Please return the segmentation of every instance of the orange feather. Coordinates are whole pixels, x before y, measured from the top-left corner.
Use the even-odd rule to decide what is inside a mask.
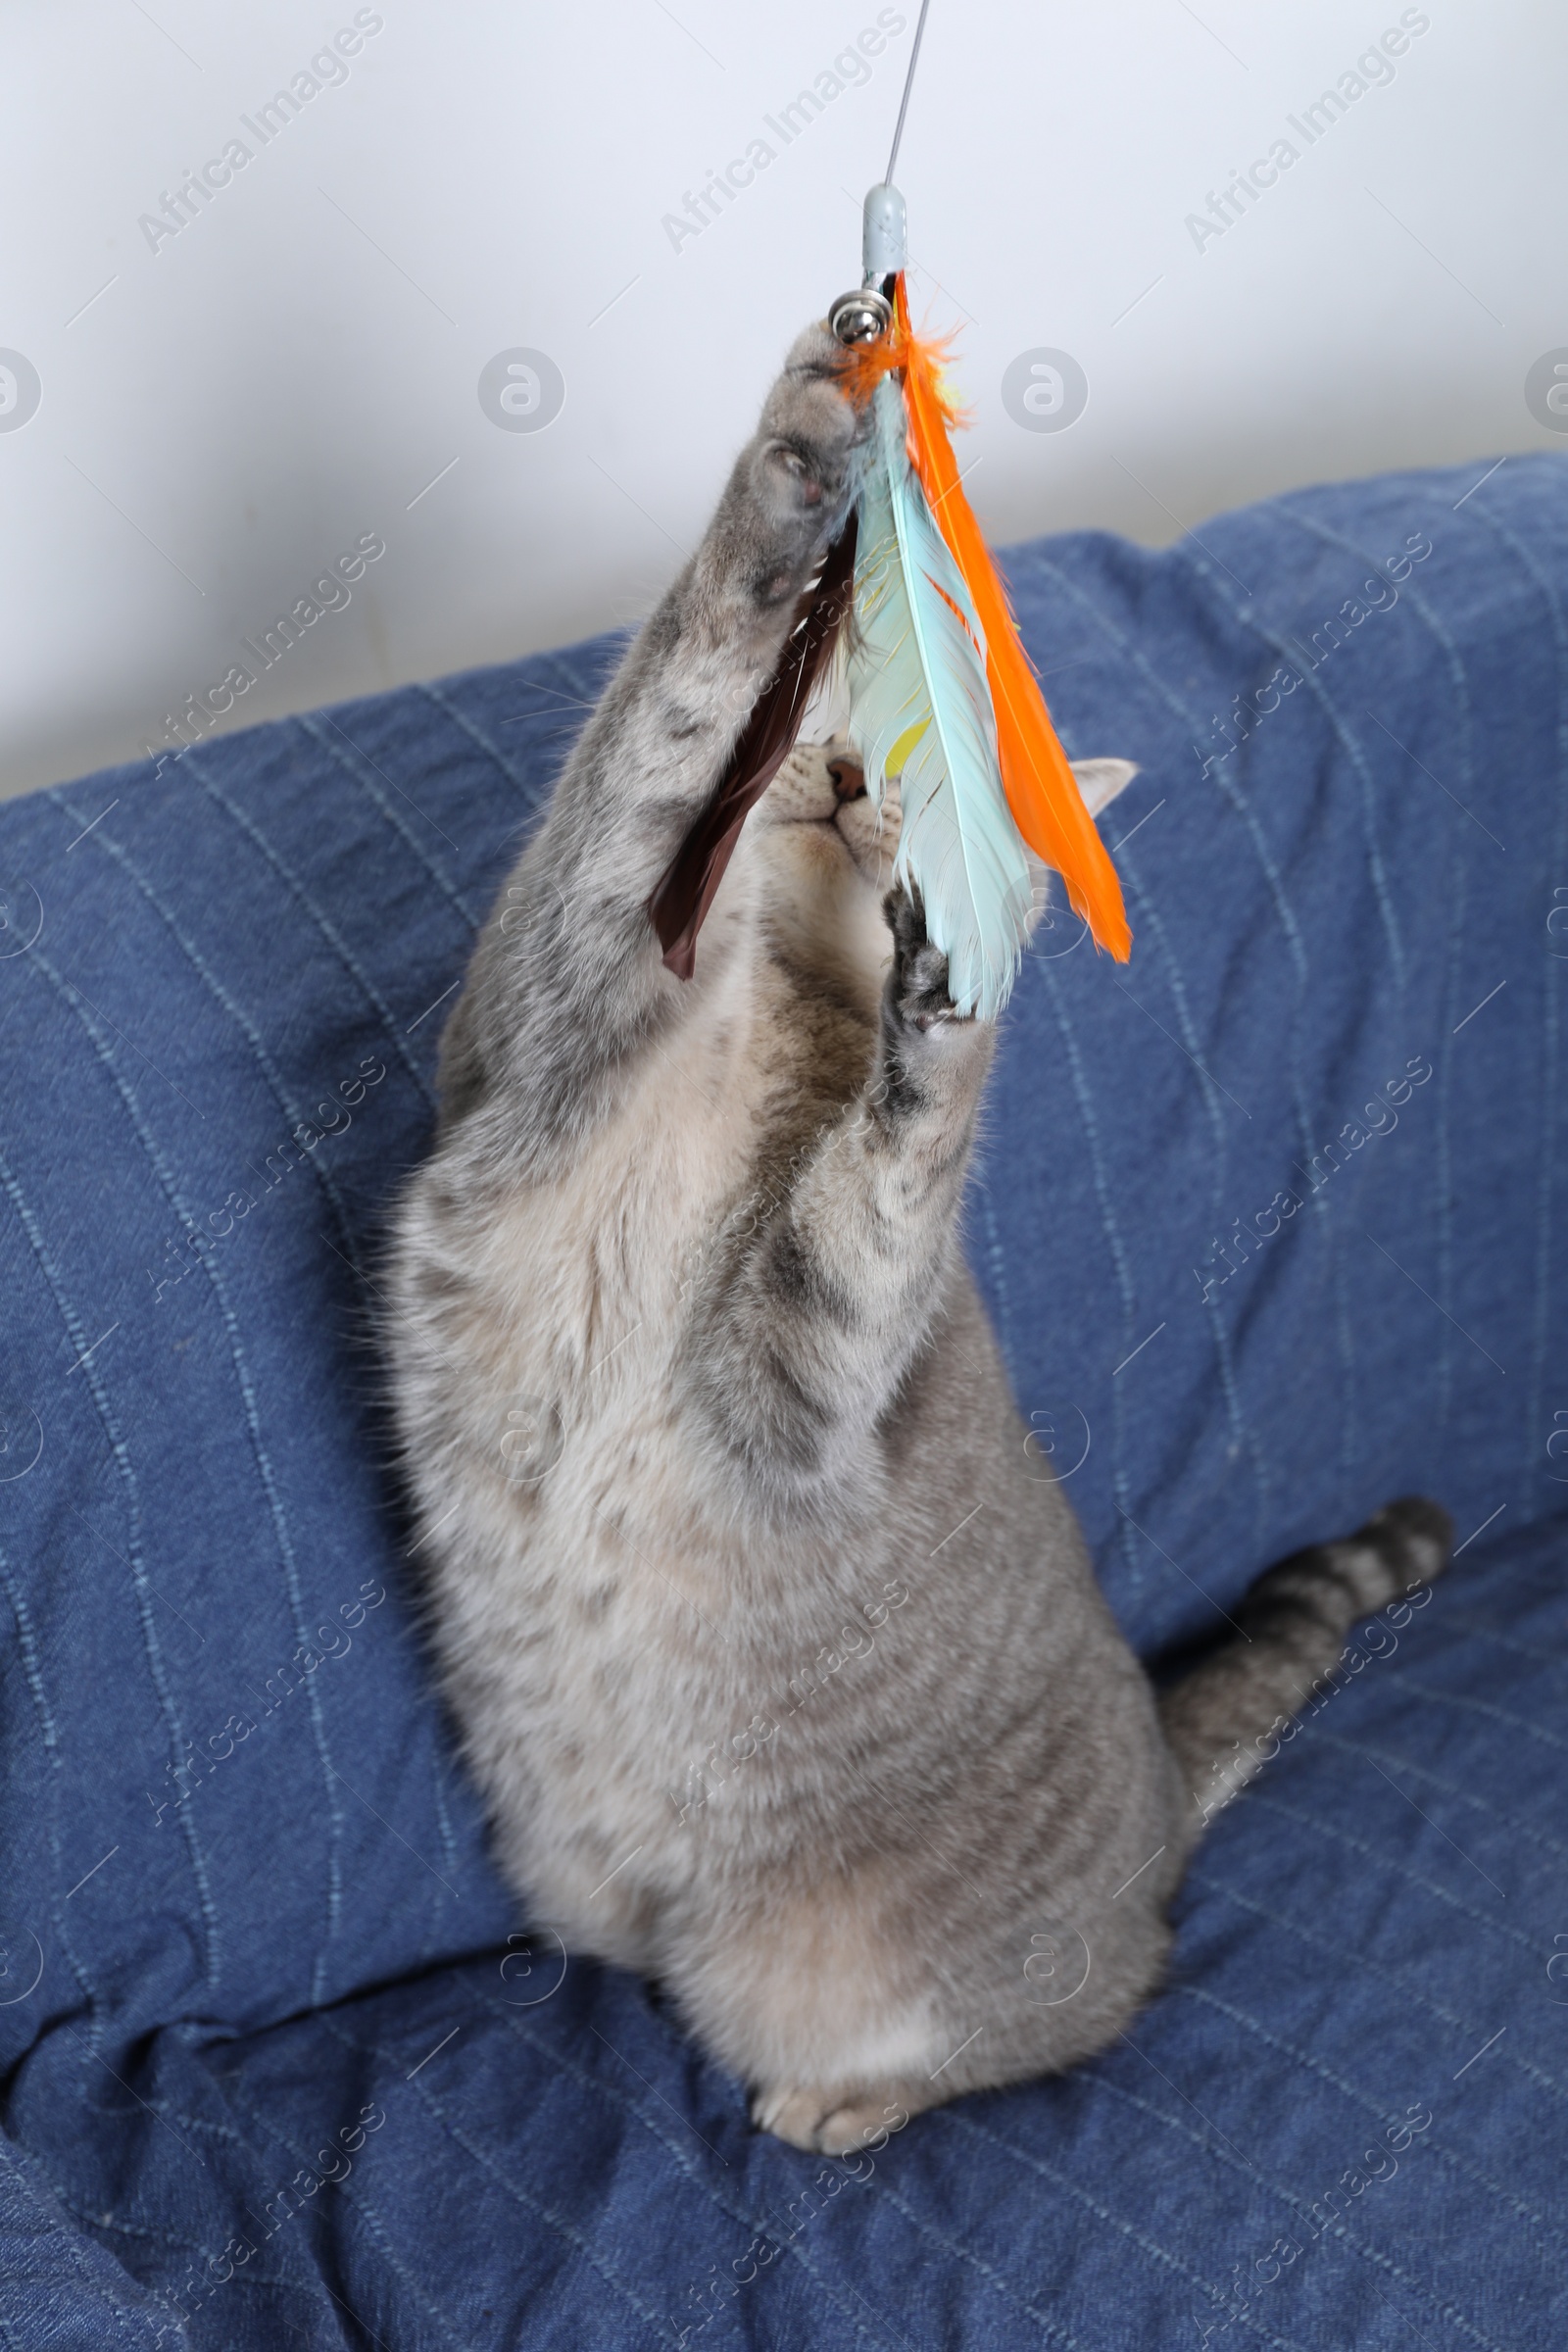
[[[878,344],[852,351],[846,368],[847,388],[857,401],[868,397],[879,377],[894,367],[903,369],[908,453],[942,534],[969,589],[986,639],[987,670],[996,715],[1000,768],[1009,808],[1026,843],[1063,878],[1071,906],[1088,923],[1097,943],[1125,962],[1132,943],[1119,882],[1055,733],[1009,609],[1006,593],[960,483],[947,428],[958,418],[938,372],[944,347],[910,331],[905,276],[896,279],[894,327]]]

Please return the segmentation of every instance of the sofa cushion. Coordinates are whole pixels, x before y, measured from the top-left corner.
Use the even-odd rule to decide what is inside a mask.
[[[887,2343],[1401,2343],[1555,2344],[1568,1925],[1558,1899],[1563,1638],[1554,1592],[1568,1477],[1562,1023],[1568,938],[1568,475],[1543,458],[1302,493],[1224,518],[1161,554],[1087,533],[1012,551],[1017,611],[1071,754],[1130,756],[1144,771],[1106,817],[1138,944],[1124,971],[1058,920],[1036,944],[1010,1006],[967,1234],[1043,1475],[1066,1478],[1120,1620],[1145,1651],[1209,1635],[1260,1565],[1409,1490],[1448,1503],[1466,1545],[1451,1580],[1215,1828],[1188,1882],[1172,1982],[1125,2045],[1075,2076],[917,2118],[860,2180],[750,2134],[741,2091],[682,2041],[647,1986],[520,1939],[422,1662],[370,1329],[388,1201],[429,1138],[434,1052],[472,936],[617,648],[610,641],[255,730],[0,808],[0,1241],[9,1343],[0,1371],[0,2339],[25,2345]]]

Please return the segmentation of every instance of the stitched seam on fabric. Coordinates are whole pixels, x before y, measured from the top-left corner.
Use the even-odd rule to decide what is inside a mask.
[[[1096,2069],[1087,2076],[1091,2085],[1136,2107],[1203,2149],[1244,2180],[1250,2177],[1298,2218],[1311,2212],[1310,2201],[1254,2164],[1248,2167],[1176,2117],[1163,2111]],[[1504,2352],[1477,2330],[1455,2307],[1444,2303],[1398,2263],[1370,2240],[1357,2237],[1340,2221],[1322,2234],[1336,2237],[1361,2260],[1375,2265],[1405,2285],[1443,2317],[1458,2325],[1492,2352]],[[1246,2316],[1240,2311],[1230,2314],[1233,2320]]]
[[[1459,976],[1460,942],[1468,900],[1468,874],[1455,832],[1446,940],[1447,954],[1445,994],[1449,1002],[1444,1022],[1434,1193],[1439,1241],[1439,1297],[1451,1316],[1454,1290],[1453,1267],[1452,1106],[1453,1024]],[[1421,590],[1408,580],[1402,590],[1420,620],[1444,652],[1461,723],[1461,777],[1467,800],[1474,780],[1473,709],[1466,667],[1451,636]],[[1288,519],[1321,543],[1342,549],[1383,576],[1376,559],[1347,537],[1307,515],[1292,511]],[[1452,1407],[1453,1333],[1447,1322],[1440,1336],[1439,1426],[1446,1426]]]
[[[485,757],[518,792],[532,809],[537,809],[540,805],[538,797],[529,783],[515,771],[504,753],[437,683],[422,683],[415,690],[430,702],[464,732]]]
[[[882,2200],[899,2210],[919,2233],[951,2255],[956,2255],[965,2262],[1000,2295],[1034,2321],[1048,2339],[1069,2347],[1071,2352],[1087,2352],[1081,2340],[1061,2324],[1039,2310],[1009,2285],[1000,2272],[978,2255],[920,2219],[899,2193],[884,2181],[880,2193]]]
[[[1310,669],[1301,680],[1318,703],[1362,785],[1363,828],[1369,871],[1394,963],[1396,983],[1401,994],[1405,983],[1404,953],[1375,827],[1376,807],[1370,770],[1361,751],[1332,697]],[[1284,659],[1300,664],[1300,654],[1294,655],[1274,629],[1245,612],[1207,564],[1177,551],[1174,561],[1203,579],[1238,627],[1246,630]]]
[[[543,2220],[601,2278],[607,2286],[663,2342],[675,2341],[667,2326],[625,2285],[575,2227],[507,2177],[497,2162],[465,2135],[424,2084],[420,2084],[415,2093],[443,2131],[496,2180],[506,2195]],[[335,2038],[362,2057],[374,2057],[385,2066],[396,2067],[401,2062],[374,2037],[368,2045],[357,2042],[323,2015],[317,2019]]]
[[[1544,1098],[1537,1217],[1535,1347],[1531,1400],[1527,1417],[1527,1474],[1537,1471],[1550,1319],[1550,1238],[1553,1167],[1552,1148],[1558,1121],[1562,1024],[1559,1004],[1565,958],[1550,957],[1544,992]],[[1474,508],[1475,517],[1507,546],[1538,587],[1550,612],[1557,652],[1558,707],[1557,740],[1559,759],[1554,872],[1568,870],[1568,621],[1554,586],[1521,540],[1487,508]]]
[[[1103,2223],[1115,2228],[1148,2257],[1202,2288],[1214,2298],[1216,2291],[1192,2266],[1101,2202],[1070,2178],[1020,2146],[947,2108],[934,2111],[945,2125],[990,2144],[1066,2191]],[[1293,2339],[1273,2333],[1250,2314],[1239,2314],[1240,2322],[1278,2352],[1307,2352]]]
[[[1524,1934],[1491,1918],[1430,1879],[1338,1827],[1333,1827],[1262,1793],[1255,1786],[1247,1792],[1247,1802],[1277,1813],[1313,1831],[1328,1841],[1343,1844],[1411,1884],[1481,1926],[1529,1952],[1534,1960],[1540,1956],[1537,1947]]]
[[[1218,1100],[1218,1090],[1200,1060],[1198,1050],[1200,1041],[1191,1015],[1185,981],[1155,902],[1143,883],[1135,858],[1124,852],[1125,864],[1141,917],[1146,915],[1166,962],[1178,1025],[1184,1033],[1188,1051],[1198,1067],[1214,1141],[1211,1195],[1216,1216],[1220,1214],[1228,1156],[1228,1140]],[[1219,1360],[1220,1377],[1234,1438],[1244,1444],[1252,1462],[1254,1478],[1253,1544],[1260,1544],[1267,1525],[1271,1483],[1265,1453],[1244,1411],[1232,1341],[1217,1299],[1204,1298],[1202,1303]]]
[[[167,1673],[150,1602],[150,1590],[141,1551],[142,1511],[139,1483],[97,1367],[92,1363],[82,1324],[61,1282],[35,1215],[5,1153],[0,1147],[0,1182],[13,1203],[87,1381],[96,1411],[127,1498],[126,1542],[136,1602],[151,1678],[173,1754],[177,1755],[184,1740],[182,1723]],[[189,1816],[181,1824],[206,1932],[208,1986],[216,1990],[220,1970],[220,1933],[204,1854]],[[100,2032],[100,2012],[95,2004],[90,2014],[89,2048],[96,2054]]]
[[[270,1457],[263,1437],[260,1411],[225,1277],[213,1251],[198,1253],[222,1318],[257,1470],[271,1519],[298,1642],[307,1645],[303,1591],[294,1544]],[[169,1205],[186,1231],[195,1232],[195,1221],[134,1099],[121,1075],[111,1047],[98,1030],[96,1019],[73,983],[65,979],[36,946],[30,952],[32,963],[69,1002],[79,1022],[86,1029],[122,1100],[131,1125]],[[340,1845],[344,1817],[332,1788],[321,1698],[313,1676],[307,1683],[309,1708],[331,1827],[328,1853],[327,1944],[335,1940],[341,1909],[342,1880]],[[318,1953],[313,1979],[313,1998],[320,1999],[324,1981],[325,1947]]]
[[[38,1643],[27,1602],[7,1553],[0,1548],[0,1578],[18,1626],[18,1643],[24,1677],[39,1719],[43,1743],[51,1765],[49,1840],[54,1881],[51,1896],[51,1918],[63,1951],[87,2002],[90,2015],[95,2016],[100,1996],[75,1952],[66,1926],[64,1900],[59,1891],[65,1875],[61,1842],[60,1803],[64,1759],[43,1678]]]
[[[470,2000],[477,2001],[523,2043],[564,2075],[602,2097],[613,2110],[631,2116],[662,2147],[680,2172],[709,2198],[719,2213],[755,2236],[762,2231],[766,2218],[750,2215],[744,2205],[726,2199],[705,2177],[695,2162],[637,2102],[632,2095],[580,2065],[527,2028],[496,1996],[477,1993],[471,1985],[455,1974],[454,1979]],[[802,2249],[792,2243],[779,2248],[793,2257],[843,2320],[862,2335],[868,2332],[863,2323],[844,2306],[818,2268]]]
[[[1292,1015],[1291,1088],[1303,1154],[1312,1154],[1311,1128],[1300,1079],[1296,1022],[1309,971],[1304,945],[1278,869],[1249,802],[1227,779],[1215,778],[1221,792],[1240,815],[1268,888],[1298,974],[1298,1000]],[[1152,694],[1192,736],[1196,722],[1180,696],[1161,678],[1141,649],[1116,626],[1080,585],[1048,561],[1038,566],[1068,595],[1145,681]],[[1354,1383],[1353,1344],[1342,1270],[1338,1266],[1325,1200],[1314,1202],[1336,1272],[1337,1324],[1342,1373],[1342,1458],[1348,1464]],[[1240,1397],[1229,1396],[1233,1436],[1245,1435],[1256,1460],[1256,1446],[1240,1424]],[[1216,1301],[1205,1301],[1212,1323],[1218,1312]],[[1123,1527],[1126,1555],[1131,1566],[1130,1538]],[[1136,863],[1129,861],[1129,871],[1136,876]],[[1226,1357],[1221,1350],[1223,1376]]]
[[[1302,1152],[1310,1160],[1314,1146],[1299,1066],[1299,1015],[1310,971],[1305,947],[1279,869],[1250,805],[1239,787],[1216,773],[1214,784],[1242,819],[1270,891],[1298,974],[1298,996],[1292,1011],[1290,1083]],[[1313,1200],[1328,1254],[1335,1295],[1335,1328],[1341,1362],[1340,1466],[1342,1478],[1352,1476],[1359,1417],[1356,1407],[1356,1360],[1344,1255],[1329,1220],[1327,1200]],[[1193,736],[1195,722],[1186,706],[1160,679],[1137,649],[1124,645],[1161,699]],[[1212,588],[1233,624],[1241,620],[1235,602],[1221,591],[1207,564],[1187,560],[1178,552],[1176,561],[1206,588]],[[1279,653],[1281,646],[1250,622],[1245,624]],[[1396,939],[1396,971],[1402,971]],[[1121,643],[1108,620],[1103,625]],[[1335,723],[1332,709],[1326,706],[1331,725]]]
[[[26,2196],[46,2230],[59,2238],[84,2288],[107,2306],[122,2326],[136,2328],[136,2338],[124,2337],[133,2346],[138,2339],[144,2345],[147,2339],[138,2315],[117,2299],[104,2283],[91,2276],[79,2246],[49,2209],[28,2172],[30,2154],[14,2141],[10,2148],[0,2138],[0,2156],[23,2194]],[[163,2298],[155,2294],[154,2299],[162,2304]]]
[[[205,986],[242,1031],[290,1130],[305,1122],[258,1029],[192,942],[183,935],[172,914],[131,859],[127,851],[104,832],[94,832],[94,843],[122,868],[164,923]],[[354,1231],[342,1196],[324,1160],[314,1153],[307,1154],[327,1198],[356,1273],[363,1273],[357,1254]],[[80,822],[59,788],[53,788],[47,796],[65,810],[74,822]]]
[[[359,2190],[351,2189],[346,2180],[336,2185],[342,2201],[359,2214],[368,2233],[380,2247],[384,2261],[445,2333],[458,2352],[477,2352],[459,2333],[442,2309],[425,2290],[415,2274],[399,2259],[378,2209]],[[219,2086],[225,2099],[252,2119],[258,2129],[307,2170],[311,2168],[311,2158],[300,2154],[301,2144],[261,2111],[254,2101],[239,2094],[233,2076],[218,2078]],[[318,2022],[326,2022],[318,2014]]]
[[[1059,980],[1049,963],[1045,967],[1047,985],[1068,1061],[1069,1073],[1089,1148],[1091,1169],[1105,1241],[1109,1250],[1121,1298],[1124,1335],[1130,1340],[1137,1303],[1136,1286],[1119,1230],[1096,1114],[1082,1057]],[[1125,1562],[1137,1590],[1143,1587],[1142,1567],[1133,1550],[1131,1526],[1127,1508],[1131,1491],[1125,1464],[1125,1405],[1121,1394],[1112,1386],[1111,1394],[1114,1442],[1112,1479],[1115,1499],[1122,1503],[1118,1531]]]
[[[320,908],[248,814],[236,805],[193,762],[190,770],[202,788],[254,844],[304,911],[310,917],[383,1022],[397,1054],[425,1102],[434,1107],[434,1095],[407,1048],[405,1038],[378,987],[364,969],[327,915]]]
[[[1321,1951],[1341,1966],[1347,1957],[1364,1974],[1384,1980],[1450,2027],[1472,2034],[1484,2032],[1483,2024],[1453,2010],[1419,1984],[1409,1973],[1350,1948],[1348,1952],[1291,1918],[1205,1872],[1189,1865],[1186,1883],[1198,1884],[1222,1895],[1225,1899],[1279,1928],[1311,1948]],[[1520,2057],[1516,2051],[1498,2049],[1498,2056],[1555,2098],[1568,2100],[1568,2088],[1532,2060]]]
[[[1405,1674],[1387,1679],[1429,1703],[1447,1705],[1463,1711],[1477,1712],[1528,1733],[1540,1742],[1559,1752],[1568,1752],[1568,1743],[1530,1720],[1494,1703],[1463,1694],[1442,1691],[1412,1681]]]
[[[994,1203],[989,1185],[982,1181],[973,1185],[974,1202],[986,1233],[985,1254],[989,1264],[998,1307],[999,1338],[1014,1397],[1019,1394],[1018,1369],[1013,1345],[1010,1290],[1006,1278],[1005,1264]]]
[[[1458,860],[1450,902],[1444,1035],[1440,1055],[1440,1083],[1435,1180],[1438,1202],[1438,1293],[1444,1315],[1443,1328],[1437,1339],[1439,1371],[1439,1427],[1447,1427],[1452,1412],[1454,1380],[1453,1269],[1452,1227],[1453,1157],[1451,1117],[1452,1074],[1457,1050],[1454,1027],[1459,1008],[1460,969],[1459,937],[1468,909],[1469,873]]]
[[[1539,1643],[1527,1643],[1497,1631],[1495,1627],[1466,1614],[1449,1609],[1444,1618],[1445,1629],[1461,1633],[1468,1639],[1488,1642],[1511,1654],[1525,1658],[1534,1669],[1542,1673],[1561,1673],[1568,1664],[1568,1654],[1544,1656]],[[1553,1602],[1560,1596],[1552,1594]]]
[[[53,2190],[66,2210],[81,2223],[87,2235],[95,2236],[99,2230],[164,2247],[177,2256],[203,2255],[203,2245],[167,2228],[135,2225],[94,2212],[53,2182]],[[310,2282],[280,2273],[270,2276],[258,2272],[248,2263],[234,2271],[232,2280],[220,2282],[225,2286],[235,2280],[271,2289],[280,2287],[310,2299],[314,2310],[333,2316],[331,2300],[323,2291],[312,2296]],[[144,2291],[153,2294],[184,2328],[176,2307],[158,2289],[140,2281]]]
[[[1364,2094],[1324,2062],[1272,2032],[1249,2012],[1191,1983],[1172,1986],[1174,1994],[1217,2010],[1339,2092],[1341,2096],[1386,2125],[1390,2110]],[[1511,2206],[1518,2218],[1566,2242],[1564,2232],[1503,2186],[1436,2137],[1425,2140],[1426,2152],[1456,2174],[1474,2181],[1501,2204]],[[1448,2313],[1480,2342],[1490,2342],[1457,2314]],[[1549,2260],[1545,2248],[1538,2243],[1534,2250],[1544,2260]]]
[[[391,827],[400,835],[414,859],[421,865],[459,914],[471,938],[478,928],[478,918],[471,912],[462,896],[415,837],[409,825],[384,795],[378,784],[360,772],[347,754],[353,752],[357,760],[368,765],[372,764],[352,738],[344,737],[347,751],[327,736],[315,713],[302,715],[296,722],[374,805]]]
[[[1347,1754],[1374,1761],[1381,1754],[1384,1760],[1438,1789],[1469,1809],[1483,1814],[1500,1829],[1549,1851],[1560,1859],[1568,1859],[1568,1844],[1500,1809],[1410,1758],[1390,1750],[1358,1744],[1317,1726],[1313,1735],[1316,1740]]]

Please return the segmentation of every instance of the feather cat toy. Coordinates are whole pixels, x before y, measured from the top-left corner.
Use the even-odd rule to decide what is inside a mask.
[[[1125,960],[1131,943],[1117,879],[1055,734],[1011,616],[1004,589],[962,489],[947,429],[956,416],[939,375],[940,348],[910,330],[903,265],[904,205],[886,182],[869,192],[865,209],[866,286],[836,304],[829,322],[848,348],[845,373],[853,399],[872,402],[877,429],[859,507],[853,632],[847,660],[851,738],[864,759],[867,789],[878,799],[895,776],[901,778],[904,820],[896,876],[915,886],[925,905],[929,935],[950,956],[950,990],[960,1010],[991,1018],[1006,999],[1026,937],[1031,895],[1024,844],[1062,877],[1071,904],[1100,945]]]
[[[697,935],[748,812],[793,747],[810,694],[830,658],[839,661],[849,690],[849,737],[863,760],[866,788],[878,808],[890,784],[899,787],[904,815],[894,877],[919,893],[930,938],[949,957],[951,998],[962,1013],[994,1018],[1007,999],[1027,938],[1032,893],[1026,848],[1057,873],[1097,943],[1124,961],[1132,944],[1117,878],[1057,738],[1012,618],[1005,591],[962,489],[948,431],[957,416],[941,379],[942,346],[911,332],[905,281],[905,202],[889,179],[870,190],[863,209],[863,285],[833,304],[828,322],[843,347],[846,391],[871,414],[870,452],[859,493],[819,579],[804,596],[783,662],[753,711],[712,803],[662,879],[649,905],[669,968],[690,978]]]

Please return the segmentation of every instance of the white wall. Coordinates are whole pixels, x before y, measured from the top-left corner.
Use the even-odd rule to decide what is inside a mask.
[[[915,12],[860,0],[516,5],[279,0],[236,11],[214,0],[11,0],[0,26],[0,161],[7,226],[0,339],[38,372],[37,413],[0,437],[1,789],[16,791],[141,751],[183,698],[255,662],[241,648],[366,533],[386,553],[234,706],[227,726],[562,641],[643,613],[693,541],[792,332],[858,275],[858,199],[883,169]],[[1217,509],[1314,478],[1568,445],[1526,408],[1526,370],[1568,339],[1563,116],[1568,15],[1557,0],[1313,0],[1312,6],[1141,0],[1093,8],[934,0],[898,176],[908,199],[916,315],[963,326],[957,380],[973,408],[971,497],[997,541],[1091,522],[1161,542]],[[1066,431],[1023,429],[1001,398],[1007,364],[1040,346],[1067,350],[1088,377],[1088,408]],[[485,365],[514,347],[543,351],[562,372],[564,406],[543,431],[499,430],[479,406]],[[358,16],[381,27],[266,146],[242,123]],[[765,124],[879,19],[905,28],[789,145]],[[1428,26],[1312,145],[1289,125],[1400,20]],[[237,135],[254,153],[196,218],[152,248],[138,219]],[[1300,153],[1240,220],[1200,242],[1187,218],[1282,136]],[[675,242],[662,218],[759,137],[776,152],[715,220]]]

